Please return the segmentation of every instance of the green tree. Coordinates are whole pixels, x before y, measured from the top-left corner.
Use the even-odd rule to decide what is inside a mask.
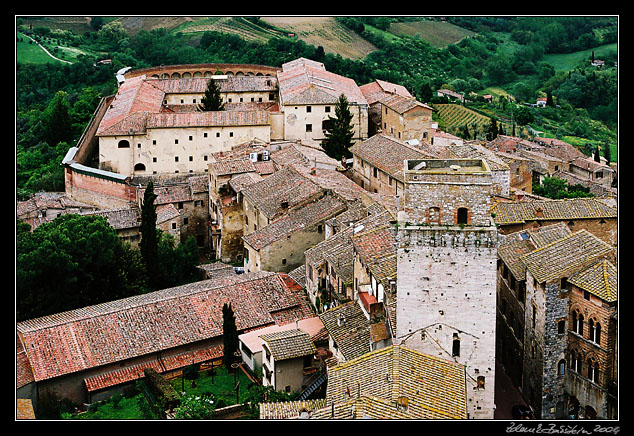
[[[65,214],[30,231],[28,225],[19,224],[16,229],[16,316],[18,320],[30,319],[139,294],[145,291],[146,282],[143,274],[141,258],[137,251],[122,241],[104,217],[92,215]]]
[[[73,137],[73,122],[71,118],[71,107],[67,99],[67,93],[63,91],[58,91],[45,110],[43,114],[42,122],[44,130],[43,137],[50,147],[55,148],[59,142],[70,142]]]
[[[339,97],[335,105],[335,118],[328,116],[328,122],[326,126],[325,138],[322,143],[325,153],[332,158],[339,160],[343,157],[351,157],[349,149],[352,144],[352,139],[354,132],[352,122],[353,115],[350,111],[348,101],[343,92]]]
[[[205,91],[204,95],[201,99],[201,104],[198,105],[198,108],[202,111],[220,111],[224,110],[224,105],[218,84],[216,82],[212,77],[208,82],[207,88]]]
[[[141,238],[139,247],[151,289],[156,289],[161,285],[160,276],[160,271],[158,259],[158,237],[156,225],[157,218],[156,209],[154,202],[157,196],[154,192],[154,183],[150,181],[144,193],[143,202],[141,206],[141,224],[140,228]]]
[[[235,360],[234,354],[238,349],[238,337],[235,316],[230,302],[224,304],[222,309],[223,319],[223,364],[228,368],[226,369],[231,370],[231,365]]]
[[[181,399],[180,405],[175,410],[174,419],[201,419],[206,420],[213,419],[216,406],[213,395],[208,396],[204,395],[199,396],[189,395]]]
[[[498,137],[498,125],[496,120],[492,117],[490,117],[490,123],[486,133],[486,139],[490,141]]]

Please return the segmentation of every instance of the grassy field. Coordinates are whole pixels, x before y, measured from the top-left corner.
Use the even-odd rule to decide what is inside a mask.
[[[428,42],[433,46],[437,48],[442,48],[455,43],[466,37],[474,36],[476,33],[471,31],[447,22],[435,21],[416,21],[412,22],[391,23],[390,28],[390,32],[396,35],[413,36],[417,35],[422,39]]]
[[[592,51],[595,53],[595,58],[599,59],[607,54],[612,52],[617,53],[617,43],[612,43],[586,50],[565,54],[550,54],[544,55],[544,61],[552,65],[556,71],[568,71],[573,69],[581,62],[591,57]]]
[[[326,53],[339,54],[344,58],[353,59],[363,59],[371,52],[376,50],[376,47],[336,21],[334,17],[288,17],[261,17],[262,20],[278,28],[286,29],[308,44],[314,45],[315,47],[322,46]]]

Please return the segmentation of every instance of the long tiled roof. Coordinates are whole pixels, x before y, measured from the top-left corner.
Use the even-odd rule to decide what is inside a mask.
[[[270,224],[242,237],[243,241],[255,249],[260,249],[293,233],[324,221],[329,218],[345,210],[347,206],[343,202],[331,195],[327,195],[312,202],[292,210]]]
[[[92,211],[88,212],[82,212],[81,215],[86,215],[91,216],[95,215],[104,217],[113,229],[127,229],[140,227],[141,223],[141,213],[138,207],[132,205],[132,207],[117,209]]]
[[[500,225],[524,223],[527,221],[566,220],[582,219],[617,218],[617,210],[608,206],[603,202],[598,199],[592,198],[576,198],[572,199],[552,200],[529,200],[518,202],[500,202],[494,205],[491,209],[491,213],[495,214],[494,219],[495,223]]]
[[[606,259],[602,259],[584,270],[572,275],[568,280],[568,282],[582,289],[587,291],[609,303],[616,302],[618,297],[618,279],[617,268],[610,262]]]
[[[610,246],[586,230],[583,229],[564,238],[551,243],[522,256],[521,260],[537,281],[541,283],[550,280],[571,275],[589,263],[595,260],[611,254],[613,250]]]
[[[209,169],[213,172],[218,176],[237,174],[243,173],[254,172],[256,171],[254,164],[251,160],[245,157],[246,158],[242,158],[227,160],[223,160],[215,162],[209,164]]]
[[[350,148],[351,153],[373,166],[385,172],[399,181],[404,182],[403,172],[404,160],[426,159],[430,158],[430,156],[392,137],[382,134],[377,134],[366,140],[357,144]]]
[[[35,382],[169,349],[222,335],[222,305],[231,301],[235,313],[237,328],[241,330],[302,319],[313,315],[301,288],[284,273],[257,272],[212,280],[207,280],[30,320],[19,322],[16,327],[32,368]]]
[[[301,329],[293,329],[270,333],[260,336],[263,341],[267,343],[269,349],[275,360],[285,360],[315,354],[317,350],[314,345],[309,334]]]
[[[382,400],[373,402],[373,409],[365,408],[368,417],[385,418],[394,418],[400,413],[412,419],[466,419],[466,378],[464,366],[450,361],[421,353],[401,346],[394,345],[365,354],[357,358],[329,368],[326,398],[327,404],[337,404],[364,397]],[[407,398],[407,410],[398,409],[395,404],[402,397]],[[313,417],[329,418],[328,410],[325,410],[325,417],[316,413]],[[361,418],[361,413],[357,412],[357,417]]]

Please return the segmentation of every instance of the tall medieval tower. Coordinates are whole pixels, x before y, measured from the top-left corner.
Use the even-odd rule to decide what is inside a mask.
[[[470,419],[493,419],[494,413],[496,297],[497,230],[490,215],[490,198],[492,190],[492,176],[486,161],[475,159],[431,160],[409,160],[404,162],[405,190],[398,218],[397,303],[397,332],[395,342],[424,353],[452,360],[465,365],[467,382],[467,412]]]

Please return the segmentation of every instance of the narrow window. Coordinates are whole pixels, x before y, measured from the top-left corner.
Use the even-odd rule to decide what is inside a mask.
[[[312,107],[310,106],[306,106],[306,112],[308,113],[312,112]]]
[[[453,336],[452,352],[452,356],[457,357],[461,356],[460,355],[460,338],[459,338],[457,333],[454,333]]]
[[[483,376],[478,376],[477,379],[477,389],[485,389],[485,377]]]
[[[312,124],[306,124],[306,132],[312,132]]]
[[[558,334],[562,334],[565,333],[565,322],[564,320],[560,320],[559,322],[558,320],[557,326]]]
[[[458,208],[457,215],[457,223],[458,225],[463,224],[467,224],[468,218],[468,209],[466,208]]]
[[[564,361],[563,359],[559,361],[558,366],[558,375],[564,375],[565,373],[565,359]]]

